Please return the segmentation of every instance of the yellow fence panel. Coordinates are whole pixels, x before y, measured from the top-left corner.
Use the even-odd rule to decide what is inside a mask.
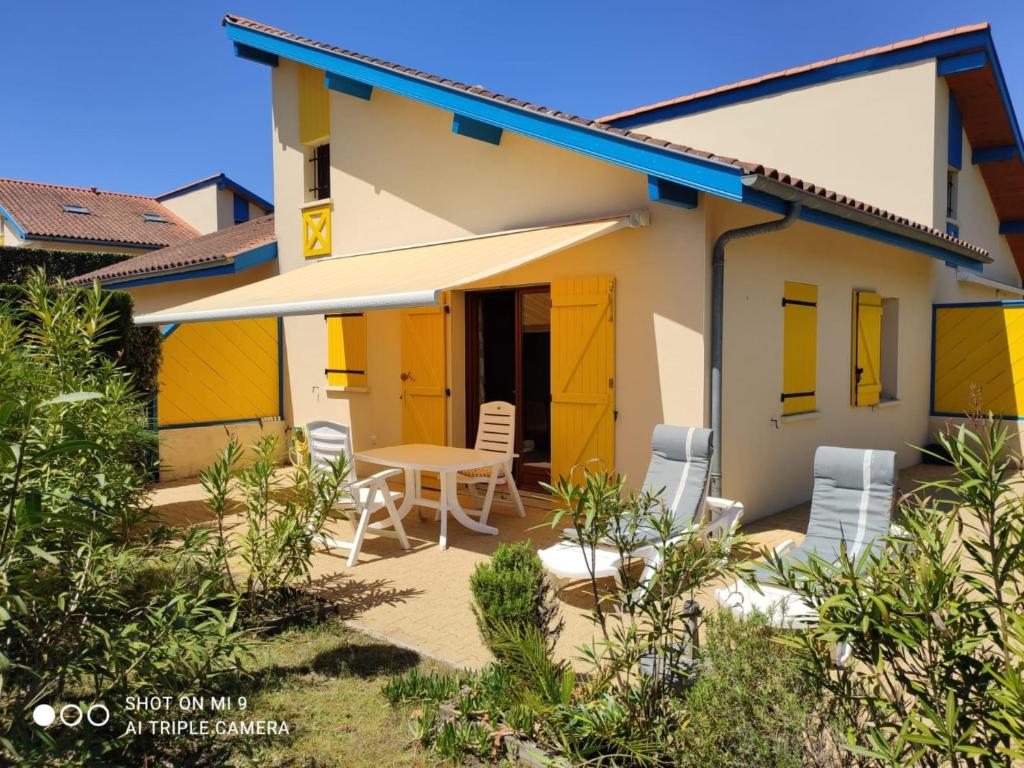
[[[280,416],[280,390],[278,324],[276,317],[182,324],[164,339],[157,403],[157,419],[160,426],[191,425]]]
[[[979,305],[937,306],[934,311],[933,366],[933,392],[932,411],[937,415],[962,415],[966,412],[978,410],[999,416],[1015,418],[1024,414],[1024,306],[1016,305]]]

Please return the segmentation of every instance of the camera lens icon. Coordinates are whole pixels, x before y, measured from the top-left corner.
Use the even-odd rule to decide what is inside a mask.
[[[93,703],[88,706],[85,711],[79,705],[73,704],[64,705],[59,712],[60,723],[67,727],[75,727],[82,723],[83,717],[91,726],[98,727],[106,725],[110,719],[109,709],[103,703]],[[50,704],[40,704],[33,709],[32,716],[33,722],[42,727],[48,727],[54,723],[58,716],[57,712]]]

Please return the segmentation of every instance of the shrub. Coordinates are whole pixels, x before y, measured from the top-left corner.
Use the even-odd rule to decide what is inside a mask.
[[[98,351],[120,365],[131,377],[131,382],[140,393],[148,398],[156,396],[161,350],[161,335],[156,327],[139,327],[133,323],[134,301],[130,294],[122,291],[108,291],[104,310],[107,320],[103,334],[96,339]],[[52,273],[39,272],[33,285],[35,311],[29,311],[25,305],[29,300],[26,285],[0,283],[0,307],[23,324],[31,326],[39,322],[35,312],[46,310],[39,302],[53,303],[56,292],[73,297],[80,303],[89,302],[90,290],[70,287],[62,283],[46,288],[39,282],[53,277]]]
[[[222,574],[225,586],[241,595],[246,617],[254,617],[289,597],[288,590],[296,584],[309,581],[315,543],[330,515],[339,507],[353,507],[347,488],[350,469],[344,455],[324,469],[313,465],[309,457],[286,475],[279,473],[276,460],[278,437],[269,433],[251,447],[251,462],[241,467],[242,451],[234,437],[220,453],[216,462],[201,474],[201,482],[208,496],[207,503],[217,522],[210,551],[213,565]],[[224,517],[239,507],[245,518],[240,532],[228,533]],[[238,574],[237,560],[244,566]]]
[[[562,627],[551,588],[546,579],[541,562],[530,541],[499,544],[490,562],[479,563],[469,581],[475,602],[473,608],[482,638],[497,657],[499,652],[495,646],[497,625],[536,628],[544,638],[549,647],[553,646]]]
[[[876,765],[972,766],[977,765],[1015,765],[1024,759],[1024,499],[1009,470],[1016,457],[1008,450],[1006,429],[994,421],[978,434],[963,427],[939,439],[952,467],[952,478],[922,486],[922,493],[905,501],[900,508],[905,532],[888,536],[886,548],[852,559],[843,551],[836,566],[812,558],[806,565],[773,564],[779,582],[795,590],[821,613],[819,626],[793,637],[794,648],[815,683],[827,691],[848,729],[850,759]],[[850,648],[850,661],[837,670],[829,661],[829,649],[842,641]]]
[[[0,246],[0,283],[22,284],[30,279],[33,274],[42,269],[52,278],[67,280],[80,275],[133,258],[133,255],[124,254],[44,249],[8,246]]]
[[[206,532],[183,533],[175,543],[144,528],[150,517],[145,472],[137,462],[156,438],[146,428],[143,400],[132,387],[127,372],[101,351],[113,318],[107,313],[110,297],[98,290],[79,293],[50,288],[39,274],[27,281],[25,301],[17,313],[0,309],[0,533],[0,761],[28,764],[139,764],[145,761],[126,757],[132,738],[125,736],[125,712],[117,705],[130,695],[157,690],[163,695],[207,692],[220,675],[236,666],[245,647],[235,628],[234,602],[216,588],[217,576],[202,566]],[[57,706],[78,700],[108,702],[112,721],[107,728],[39,728],[31,724],[31,711],[39,702]]]
[[[740,620],[723,611],[708,618],[705,643],[699,651],[700,672],[693,687],[686,693],[683,708],[684,725],[677,733],[677,754],[675,762],[680,768],[772,766],[786,768],[821,764],[821,759],[837,753],[826,744],[820,744],[814,734],[821,726],[818,720],[818,694],[792,650],[780,644],[766,628],[762,618]]]

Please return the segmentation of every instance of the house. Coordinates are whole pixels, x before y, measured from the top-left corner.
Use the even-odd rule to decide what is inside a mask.
[[[794,92],[794,98],[822,99],[803,131],[828,133],[836,148],[809,154],[799,177],[770,165],[774,150],[740,146],[752,123],[732,127],[742,160],[732,158],[710,128],[704,142],[665,138],[676,120],[639,113],[643,131],[623,127],[624,115],[597,122],[524,102],[229,15],[223,24],[238,56],[267,66],[271,79],[277,276],[137,316],[136,322],[163,326],[283,316],[283,414],[292,426],[323,418],[352,424],[357,449],[403,442],[465,443],[473,437],[478,403],[500,398],[518,404],[519,480],[524,487],[568,473],[580,462],[595,458],[635,479],[642,478],[654,423],[708,424],[717,430],[712,492],[744,501],[753,520],[807,499],[813,450],[822,444],[893,448],[902,467],[920,460],[915,448],[931,438],[933,303],[993,301],[1019,290],[1020,278],[990,184],[977,184],[974,164],[962,162],[956,217],[940,216],[947,167],[945,97],[955,60],[969,53],[1001,82],[988,28],[940,36],[943,46],[909,45],[932,76],[908,85],[894,75],[915,67],[898,54],[870,74],[850,69]],[[912,158],[885,145],[884,131],[866,142],[829,111],[849,98],[831,91],[862,75],[871,77],[880,121],[889,102],[910,113],[907,130],[931,128]],[[987,146],[971,136],[970,102],[986,89],[967,85],[956,96],[967,133],[963,157]]]
[[[273,212],[271,205],[221,173],[155,197],[19,180],[0,179],[0,246],[22,247],[77,251],[99,251],[134,255],[182,243],[197,236]]]
[[[160,434],[160,479],[169,480],[194,476],[211,463],[233,434],[246,445],[268,430],[283,436],[279,322],[275,317],[179,325],[164,326],[155,415]],[[273,213],[218,230],[81,275],[70,282],[86,286],[96,281],[108,288],[127,291],[133,297],[136,313],[155,312],[182,302],[218,293],[275,275],[277,250]],[[220,194],[213,185],[206,188]]]

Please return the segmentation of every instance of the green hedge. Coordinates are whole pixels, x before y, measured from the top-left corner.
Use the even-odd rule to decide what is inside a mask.
[[[110,336],[103,346],[103,351],[112,358],[120,360],[121,364],[132,374],[140,391],[148,396],[154,396],[157,390],[157,378],[161,356],[161,337],[158,327],[137,327],[133,321],[134,301],[130,294],[122,291],[109,291],[108,312],[114,315]],[[24,291],[21,285],[0,283],[0,306],[18,306],[24,301]],[[83,293],[85,289],[70,287],[67,289]]]
[[[42,267],[51,279],[61,278],[68,279],[132,258],[134,255],[124,254],[37,249],[26,247],[0,246],[0,283],[20,284],[32,273]]]

